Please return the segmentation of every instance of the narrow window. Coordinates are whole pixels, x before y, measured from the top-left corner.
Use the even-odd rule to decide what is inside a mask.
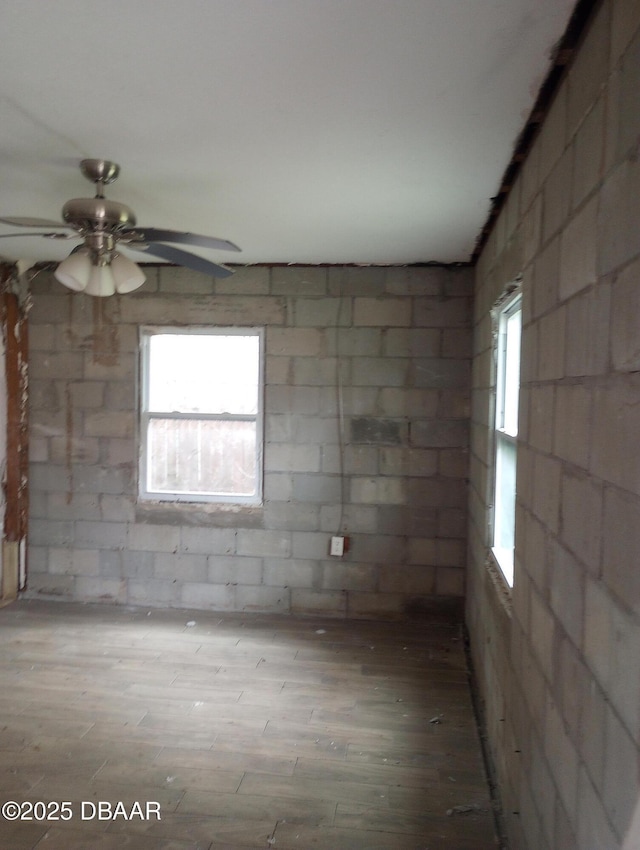
[[[147,499],[193,502],[218,502],[256,504],[261,501],[262,461],[263,334],[259,328],[202,329],[198,328],[143,328],[141,334],[141,421],[140,496]]]
[[[492,547],[493,553],[509,586],[513,586],[514,574],[515,511],[516,497],[516,476],[521,337],[522,317],[521,296],[519,291],[505,299],[494,312],[496,324],[496,375],[494,445],[494,495],[492,533]]]

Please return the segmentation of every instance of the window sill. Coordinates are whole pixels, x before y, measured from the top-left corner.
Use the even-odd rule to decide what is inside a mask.
[[[512,588],[510,588],[504,576],[493,551],[489,548],[485,562],[485,566],[490,579],[496,591],[497,596],[502,608],[509,618],[511,618],[512,612]]]
[[[264,528],[264,512],[262,506],[225,504],[173,502],[163,501],[140,501],[136,506],[135,517],[136,522],[175,525],[259,528]]]

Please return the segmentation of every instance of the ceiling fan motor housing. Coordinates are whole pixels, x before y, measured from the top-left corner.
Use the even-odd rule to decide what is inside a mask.
[[[62,209],[63,220],[81,232],[96,229],[116,231],[125,227],[133,227],[136,223],[136,219],[132,210],[126,205],[100,197],[94,198],[79,198],[68,201]]]

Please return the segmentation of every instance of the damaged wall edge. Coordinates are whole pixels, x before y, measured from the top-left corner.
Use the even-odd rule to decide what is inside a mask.
[[[0,264],[0,318],[2,329],[5,359],[5,373],[7,394],[6,405],[6,466],[2,483],[5,511],[2,544],[2,581],[0,587],[0,604],[5,604],[16,598],[18,592],[26,587],[27,566],[26,561],[28,517],[28,332],[27,318],[30,299],[20,299],[18,292],[18,269],[14,264]]]

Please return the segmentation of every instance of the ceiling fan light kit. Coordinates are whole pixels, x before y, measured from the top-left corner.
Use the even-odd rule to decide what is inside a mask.
[[[120,170],[117,164],[107,160],[85,159],[80,162],[81,173],[96,185],[95,198],[78,198],[70,200],[63,206],[62,215],[64,224],[36,218],[0,217],[0,222],[23,227],[55,227],[67,232],[57,232],[32,234],[52,238],[82,238],[83,244],[75,248],[67,258],[60,263],[54,272],[56,279],[71,290],[99,297],[132,292],[142,286],[146,278],[142,271],[134,262],[117,250],[118,244],[215,277],[226,277],[232,274],[231,269],[184,250],[171,247],[171,243],[199,246],[210,249],[240,251],[234,243],[213,237],[157,228],[136,228],[136,218],[129,206],[104,198],[104,187],[117,179]],[[16,234],[1,234],[6,237]]]
[[[132,261],[117,252],[112,253],[110,263],[97,263],[89,248],[83,247],[72,252],[70,256],[60,263],[53,274],[59,282],[76,292],[83,291],[87,294],[102,297],[114,294],[126,294],[142,286],[146,279],[141,269]]]

